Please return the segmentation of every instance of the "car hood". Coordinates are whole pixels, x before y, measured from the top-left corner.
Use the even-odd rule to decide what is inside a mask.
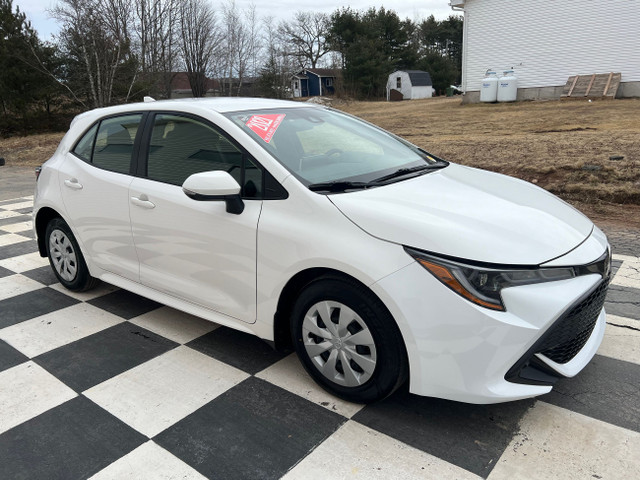
[[[589,219],[568,204],[542,189],[524,181],[491,172],[451,164],[447,167],[421,176],[380,187],[348,193],[329,195],[330,199],[342,213],[358,226],[373,236],[396,243],[436,253],[464,259],[501,264],[524,265],[538,265],[569,252],[584,241],[591,233],[593,225]]]

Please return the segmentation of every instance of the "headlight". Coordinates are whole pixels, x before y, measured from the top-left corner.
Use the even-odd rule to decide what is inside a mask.
[[[495,268],[469,264],[444,259],[405,247],[406,252],[414,258],[426,269],[445,285],[468,300],[481,306],[495,310],[506,311],[500,295],[503,288],[569,279],[576,276],[576,271],[573,267],[551,268]]]

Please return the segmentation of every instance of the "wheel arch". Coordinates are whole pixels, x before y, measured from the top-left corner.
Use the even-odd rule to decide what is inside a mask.
[[[38,250],[41,257],[46,257],[47,253],[46,240],[45,235],[47,226],[50,221],[55,218],[62,218],[62,216],[55,210],[49,207],[42,207],[37,213],[35,220],[35,227],[37,238]]]
[[[389,313],[392,318],[396,321],[391,312],[382,299],[368,286],[361,281],[351,275],[336,269],[324,267],[315,267],[313,268],[308,268],[297,273],[286,283],[279,296],[273,324],[274,344],[275,349],[281,351],[288,351],[293,350],[290,327],[289,323],[292,310],[296,299],[301,292],[311,283],[323,278],[344,280],[367,289],[375,296]],[[399,329],[402,335],[402,330]]]

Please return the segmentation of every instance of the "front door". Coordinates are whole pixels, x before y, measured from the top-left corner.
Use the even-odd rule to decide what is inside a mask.
[[[156,114],[148,150],[145,178],[135,178],[130,187],[131,221],[134,241],[140,264],[140,279],[143,284],[165,293],[252,324],[256,317],[256,240],[258,220],[262,206],[262,200],[251,200],[252,195],[258,198],[255,186],[263,183],[256,176],[255,169],[246,169],[246,162],[250,161],[240,148],[209,124],[196,118],[172,114]],[[197,201],[186,196],[180,186],[190,174],[213,170],[226,170],[243,186],[245,209],[240,215],[228,213],[224,201]]]

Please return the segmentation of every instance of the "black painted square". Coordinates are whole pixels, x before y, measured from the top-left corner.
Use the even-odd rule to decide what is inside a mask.
[[[12,271],[0,266],[0,278],[12,275],[15,273]]]
[[[611,277],[613,278],[621,266],[622,266],[623,262],[622,260],[617,260],[613,259],[611,262]]]
[[[534,401],[530,400],[491,405],[474,405],[413,395],[403,389],[384,401],[365,407],[351,419],[483,477],[488,476],[517,431],[519,421],[527,410],[533,405]]]
[[[619,286],[620,285],[611,285],[610,284],[605,303],[605,311],[609,314],[640,320],[640,289],[636,288]]]
[[[0,372],[8,369],[24,362],[28,360],[28,357],[24,355],[14,348],[2,340],[0,340]]]
[[[50,266],[45,266],[43,267],[37,268],[29,271],[23,272],[22,275],[48,286],[59,282],[52,269]]]
[[[47,287],[19,295],[0,301],[0,328],[2,328],[52,312],[79,303],[79,301],[69,296]]]
[[[37,243],[33,240],[26,241],[0,247],[0,260],[23,255],[35,252],[39,249],[37,247]]]
[[[540,400],[628,429],[640,432],[640,365],[619,360],[604,356],[596,355],[583,371],[574,377],[558,381],[551,392],[539,398]]]
[[[240,369],[250,374],[258,373],[286,356],[286,354],[278,353],[266,343],[255,336],[224,327],[220,327],[215,330],[194,340],[186,345],[192,348],[223,362]]]
[[[84,397],[80,396],[42,414],[0,435],[0,465],[2,478],[17,480],[48,479],[79,479],[91,476],[144,443],[148,439]]]
[[[124,290],[119,290],[86,302],[97,307],[119,316],[128,320],[156,309],[162,306],[161,304],[131,292]]]
[[[124,322],[36,357],[34,361],[79,393],[106,380],[175,348],[178,344],[147,330],[127,322]]]
[[[19,231],[21,232],[16,232],[16,234],[33,239],[35,239],[35,234],[33,230],[31,229],[27,229],[29,230]]]
[[[0,226],[12,224],[16,223],[20,223],[29,221],[33,220],[31,215],[17,215],[17,216],[1,219],[0,220]]]
[[[234,479],[275,479],[279,478],[334,432],[347,419],[287,391],[254,377],[250,377],[155,437],[154,441],[209,478]]]

